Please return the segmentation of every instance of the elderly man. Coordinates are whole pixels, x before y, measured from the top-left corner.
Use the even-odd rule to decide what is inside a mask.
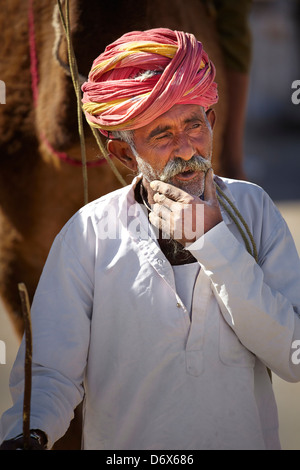
[[[300,380],[300,366],[293,359],[295,341],[300,339],[300,271],[298,255],[286,224],[265,192],[254,184],[215,177],[211,168],[212,137],[215,115],[212,106],[217,100],[214,66],[195,37],[183,32],[157,29],[144,32],[128,33],[112,44],[95,61],[87,82],[83,86],[83,105],[88,121],[108,137],[108,150],[131,170],[140,173],[131,185],[103,197],[85,206],[67,223],[53,244],[32,305],[34,343],[31,426],[33,430],[32,440],[38,448],[50,446],[66,432],[76,406],[84,399],[83,449],[161,449],[184,450],[209,449],[279,449],[277,412],[268,369],[289,381]],[[22,344],[12,372],[11,384],[14,404],[1,418],[2,449],[22,447],[22,400],[24,348]]]

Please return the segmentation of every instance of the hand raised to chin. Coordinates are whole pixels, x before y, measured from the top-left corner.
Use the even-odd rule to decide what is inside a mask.
[[[149,220],[154,226],[162,231],[165,237],[169,237],[180,242],[183,246],[192,243],[212,228],[222,221],[222,217],[213,180],[213,172],[211,169],[206,172],[205,180],[204,201],[197,196],[193,196],[182,190],[172,185],[156,180],[150,183],[151,188],[155,192],[153,199],[155,203],[152,207],[152,211],[149,215]]]

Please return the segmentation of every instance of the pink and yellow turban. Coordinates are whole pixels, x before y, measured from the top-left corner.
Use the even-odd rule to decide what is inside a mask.
[[[197,104],[203,106],[206,110],[218,101],[217,86],[214,81],[215,75],[215,67],[204,50],[201,43],[192,34],[161,28],[143,31],[136,31],[128,33],[106,47],[104,52],[94,61],[87,81],[82,85],[83,97],[83,109],[87,120],[92,126],[100,129],[103,134],[108,135],[108,131],[132,130],[148,124],[176,104]]]

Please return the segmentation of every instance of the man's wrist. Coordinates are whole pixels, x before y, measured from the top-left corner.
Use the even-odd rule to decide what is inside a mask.
[[[30,438],[35,439],[38,443],[38,444],[44,448],[48,447],[47,446],[47,442],[48,440],[46,434],[42,431],[38,429],[33,429],[35,430],[30,430]]]
[[[47,450],[47,443],[48,439],[46,433],[38,429],[31,429],[28,441],[25,446],[24,439],[24,435],[20,434],[13,438],[3,441],[0,446],[0,450]]]
[[[29,438],[35,442],[34,448],[35,447],[36,448],[37,447],[41,449],[46,449],[47,447],[47,442],[48,440],[46,434],[42,431],[38,429],[31,429],[30,432]],[[19,442],[22,447],[24,444],[24,437],[23,433],[21,433],[12,440],[15,441]]]

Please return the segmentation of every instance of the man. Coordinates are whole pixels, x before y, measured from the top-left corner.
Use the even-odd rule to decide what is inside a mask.
[[[53,244],[32,305],[33,332],[32,441],[37,447],[50,446],[66,432],[75,407],[84,399],[83,449],[280,449],[276,404],[267,368],[289,381],[300,380],[300,367],[292,361],[294,341],[300,338],[300,274],[299,259],[291,236],[279,212],[262,189],[253,184],[214,177],[211,167],[212,134],[215,118],[212,106],[217,100],[214,67],[196,39],[187,33],[158,29],[125,34],[95,60],[87,83],[83,85],[83,102],[87,119],[109,137],[107,150],[132,170],[141,173],[131,185],[103,197],[85,206],[67,223]],[[1,417],[2,449],[22,447],[22,402],[24,343],[13,367],[11,382],[14,406]]]

